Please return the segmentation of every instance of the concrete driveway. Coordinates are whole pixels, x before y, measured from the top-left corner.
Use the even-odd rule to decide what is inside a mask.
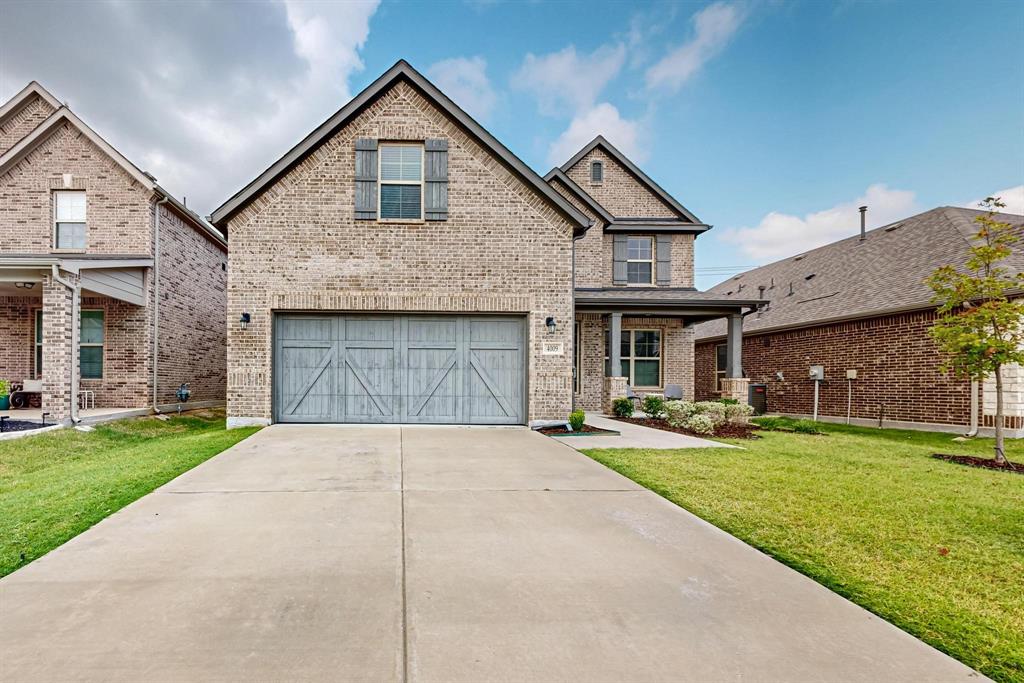
[[[0,679],[7,681],[126,680],[595,681],[951,681],[981,676],[733,538],[552,439],[521,429],[394,427],[274,426],[261,432],[121,511],[52,553],[0,581]]]

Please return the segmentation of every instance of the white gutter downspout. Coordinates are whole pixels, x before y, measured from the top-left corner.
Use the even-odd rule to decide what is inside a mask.
[[[79,329],[80,285],[66,280],[60,276],[58,266],[54,264],[51,268],[51,278],[72,291],[71,319],[72,323],[71,346],[72,346],[71,359],[70,395],[71,420],[74,425],[80,422],[78,401],[79,385]]]
[[[977,379],[971,379],[971,386],[970,419],[970,430],[964,435],[970,439],[978,435],[979,429],[979,383]]]
[[[152,407],[154,413],[160,414],[158,406],[158,377],[159,355],[159,325],[160,279],[160,235],[161,207],[170,200],[165,196],[155,204],[154,219],[155,224],[154,233],[154,301],[153,316],[154,320],[153,327],[153,357],[152,361],[153,367],[152,382],[153,386]]]

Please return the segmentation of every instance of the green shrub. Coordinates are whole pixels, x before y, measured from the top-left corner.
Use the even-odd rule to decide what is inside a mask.
[[[662,397],[654,395],[648,395],[643,398],[641,405],[641,410],[651,418],[656,419],[663,419],[665,416],[665,401]]]
[[[797,420],[792,423],[791,428],[794,432],[806,434],[821,434],[823,433],[816,422],[809,420]]]
[[[696,413],[696,404],[690,401],[678,400],[672,400],[665,403],[664,408],[667,422],[673,427],[678,428],[684,428],[688,418]]]
[[[749,420],[762,429],[768,431],[772,431],[793,432],[807,434],[823,434],[819,424],[810,420],[796,420],[791,418],[778,416],[764,416]]]
[[[785,419],[783,418],[772,416],[765,416],[752,419],[751,422],[755,424],[762,429],[768,431],[779,431],[784,427]]]
[[[712,435],[716,429],[716,425],[711,415],[707,413],[698,413],[689,417],[685,423],[685,428],[695,433],[707,435]]]
[[[726,404],[726,412],[725,410],[726,421],[733,424],[748,424],[753,413],[753,407],[748,404],[736,402],[730,404]]]
[[[732,398],[720,398],[715,402],[721,403],[725,405],[735,405],[739,404],[739,400]]]
[[[10,384],[8,380],[0,379],[0,397],[8,396],[9,392]]]
[[[701,414],[708,415],[716,425],[722,424],[726,422],[728,409],[726,405],[717,401],[702,401],[695,404],[697,414]]]
[[[632,416],[634,411],[632,400],[624,397],[613,399],[612,406],[614,414],[619,417],[627,418]]]
[[[579,432],[582,430],[585,420],[585,413],[581,410],[575,410],[569,414],[568,419],[571,428],[573,432]]]

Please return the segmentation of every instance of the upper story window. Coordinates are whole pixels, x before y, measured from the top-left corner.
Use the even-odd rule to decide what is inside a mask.
[[[652,284],[654,254],[653,237],[629,237],[627,243],[627,284]]]
[[[418,220],[422,219],[423,162],[423,146],[416,144],[381,144],[379,162],[379,214],[381,219],[407,219]]]
[[[592,183],[603,183],[603,162],[595,160],[591,162],[590,169],[590,179]]]
[[[65,249],[84,250],[86,246],[86,191],[55,191],[54,209],[55,235],[54,242],[57,249]]]

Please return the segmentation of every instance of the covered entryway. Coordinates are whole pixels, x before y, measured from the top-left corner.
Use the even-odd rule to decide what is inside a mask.
[[[526,420],[525,318],[478,315],[312,314],[276,314],[275,319],[274,354],[274,415],[277,422],[437,423],[442,424],[523,424]]]

